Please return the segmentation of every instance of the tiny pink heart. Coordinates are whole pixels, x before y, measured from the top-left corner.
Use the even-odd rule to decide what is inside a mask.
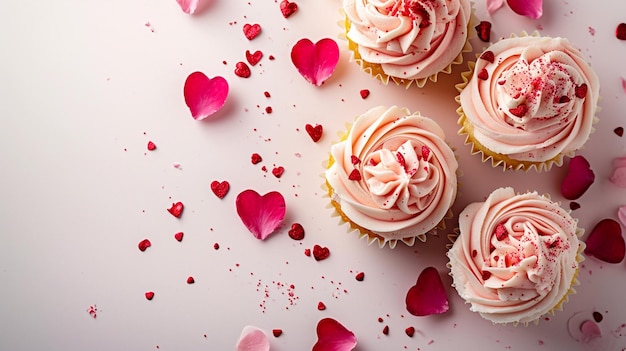
[[[197,120],[201,120],[210,116],[222,108],[227,98],[229,90],[228,82],[222,76],[217,76],[211,79],[201,72],[193,72],[186,79],[184,87],[184,96],[186,104],[189,108],[193,118]]]
[[[293,47],[291,53],[291,59],[300,74],[309,82],[317,86],[322,85],[333,73],[338,63],[340,54],[338,46],[336,42],[329,38],[320,39],[316,44],[305,38],[298,41]]]
[[[449,306],[445,289],[437,269],[433,267],[426,267],[420,274],[415,285],[410,288],[406,296],[406,309],[412,314],[418,316],[425,316],[433,314],[440,314],[448,311]]]
[[[626,252],[626,248],[625,241],[622,235],[620,224],[612,219],[608,218],[602,220],[596,224],[586,241],[586,246],[584,253],[595,257],[603,261],[610,263],[619,263],[624,259]]]
[[[352,351],[357,344],[357,339],[353,332],[349,330],[336,320],[331,318],[324,318],[319,321],[316,330],[318,339],[313,347],[312,351]]]
[[[595,179],[595,174],[591,169],[589,163],[583,156],[579,155],[572,158],[569,163],[568,172],[562,182],[561,187],[562,196],[569,200],[574,200],[582,196],[593,183]]]
[[[240,193],[236,199],[236,209],[239,216],[245,226],[253,235],[256,239],[264,240],[279,227],[285,215],[286,209],[284,197],[280,193],[275,191],[260,195],[255,190],[248,189]]]

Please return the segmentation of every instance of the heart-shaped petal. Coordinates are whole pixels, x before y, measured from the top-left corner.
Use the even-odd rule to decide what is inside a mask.
[[[237,212],[242,221],[247,228],[257,239],[264,240],[279,227],[285,215],[286,209],[284,197],[280,193],[275,191],[266,193],[262,196],[253,190],[249,189],[240,193],[236,199],[236,206]]]
[[[322,39],[315,43],[305,38],[298,41],[293,47],[291,53],[291,59],[298,71],[306,80],[315,85],[319,86],[333,74],[339,60],[339,49],[337,43],[333,40],[329,38]]]
[[[626,188],[626,157],[621,157],[613,159],[613,166],[614,170],[612,176],[610,177],[610,181],[617,186],[624,188]]]
[[[184,87],[184,96],[186,104],[189,108],[193,118],[197,120],[201,120],[213,114],[223,107],[229,92],[229,86],[227,80],[220,76],[209,79],[203,72],[193,72],[186,79]]]
[[[533,19],[539,19],[542,15],[542,0],[507,0],[507,3],[512,10],[516,13]]]
[[[242,331],[236,345],[236,351],[270,351],[270,345],[269,340],[264,332],[260,329],[256,327],[252,326],[245,326]]]
[[[626,252],[626,247],[624,239],[622,235],[620,224],[612,219],[608,218],[602,220],[596,224],[586,241],[586,247],[584,251],[585,254],[593,256],[603,261],[610,263],[619,263],[624,259]]]
[[[176,0],[177,2],[180,6],[183,11],[184,12],[188,14],[192,14],[196,11],[198,6],[199,0]]]
[[[331,318],[324,318],[318,322],[316,330],[318,339],[312,350],[315,351],[352,351],[357,344],[357,340],[355,335],[336,320]]]
[[[591,169],[589,163],[583,156],[579,155],[572,158],[569,163],[568,172],[562,182],[561,189],[562,194],[566,199],[573,200],[577,199],[585,193],[588,188],[592,185],[595,179],[595,174]]]
[[[433,314],[440,314],[448,311],[449,307],[446,291],[440,276],[436,268],[432,267],[426,267],[420,274],[415,285],[410,288],[406,296],[406,307],[409,313],[418,316],[425,316]]]

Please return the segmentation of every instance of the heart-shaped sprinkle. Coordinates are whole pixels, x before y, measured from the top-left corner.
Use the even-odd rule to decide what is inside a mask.
[[[290,230],[288,232],[289,237],[290,237],[295,240],[301,240],[305,237],[305,233],[304,229],[301,224],[297,223],[293,223]]]
[[[236,206],[237,212],[244,225],[253,235],[256,239],[264,240],[279,227],[285,215],[286,209],[284,197],[280,193],[275,191],[267,193],[261,196],[254,190],[248,189],[240,193],[236,199]]]
[[[250,24],[246,23],[243,27],[243,32],[245,36],[248,40],[252,40],[253,39],[259,35],[261,31],[261,26],[258,24]]]
[[[270,344],[269,340],[264,332],[260,329],[256,327],[252,326],[245,326],[242,331],[240,336],[236,344],[236,351],[270,351]]]
[[[213,114],[223,107],[227,98],[229,91],[229,87],[228,83],[223,77],[219,76],[209,79],[203,72],[193,72],[186,79],[184,87],[184,96],[186,104],[190,110],[193,118],[197,120],[201,120]]]
[[[149,141],[147,145],[147,149],[150,151],[152,151],[156,149],[156,145],[153,143],[155,142]]]
[[[596,224],[586,241],[586,247],[584,251],[585,254],[593,256],[603,261],[610,263],[619,263],[624,259],[626,251],[626,247],[624,239],[622,235],[620,224],[616,221],[607,217]]]
[[[188,285],[189,284],[193,284],[195,283],[195,279],[191,276],[189,276],[186,281]]]
[[[274,337],[279,337],[281,336],[283,332],[282,329],[274,329],[273,328],[272,333]]]
[[[223,199],[226,195],[230,189],[230,185],[228,181],[224,181],[220,182],[216,180],[215,180],[211,182],[210,187],[212,191],[218,198]]]
[[[174,234],[174,238],[179,242],[181,242],[183,240],[184,234],[183,232],[178,232]]]
[[[413,337],[415,332],[415,328],[411,326],[405,329],[405,333],[408,335],[406,336]]]
[[[584,83],[579,86],[576,86],[575,89],[575,96],[578,98],[583,98],[586,96],[588,88],[586,84]]]
[[[353,169],[350,174],[349,173],[348,179],[354,181],[359,181],[362,179],[360,171],[357,169]]]
[[[249,66],[244,62],[241,61],[236,63],[234,73],[238,76],[244,78],[246,78],[250,77],[251,73]]]
[[[617,127],[614,129],[614,133],[620,137],[622,137],[624,133],[624,128],[620,126],[621,127]]]
[[[277,178],[279,178],[283,175],[284,171],[284,167],[280,166],[276,167],[275,166],[272,170],[272,174]]]
[[[626,188],[626,156],[620,157],[614,159],[612,163],[613,167],[613,172],[609,180],[615,185],[622,188]]]
[[[306,124],[305,127],[306,132],[307,132],[313,141],[316,142],[320,140],[322,136],[323,132],[323,128],[322,125],[316,124],[317,125],[313,126],[310,124]]]
[[[517,117],[521,117],[525,116],[528,111],[528,109],[527,105],[523,104],[519,104],[518,106],[514,108],[510,108],[509,111],[512,114]]]
[[[361,89],[363,90],[359,90],[361,91],[359,92],[362,99],[366,99],[370,94],[370,91],[367,89]]]
[[[330,253],[330,251],[327,247],[323,247],[317,244],[315,244],[313,250],[313,254],[314,258],[316,261],[320,261],[325,259],[329,257]]]
[[[488,51],[484,51],[480,56],[480,58],[487,61],[491,63],[493,63],[495,59],[495,55],[494,55],[493,51],[487,50]]]
[[[147,248],[151,246],[151,244],[150,240],[146,239],[142,239],[138,244],[138,247],[140,251],[144,252]]]
[[[258,50],[253,53],[252,53],[248,50],[246,50],[246,53],[245,53],[247,61],[253,66],[254,66],[262,59],[263,55],[264,54],[260,51],[258,51]]]
[[[151,291],[149,291],[145,293],[145,298],[150,301],[151,300],[154,298],[155,293]]]
[[[355,279],[358,281],[362,281],[364,280],[364,276],[365,276],[364,272],[360,272],[355,275]]]
[[[290,17],[292,15],[298,10],[298,6],[295,2],[291,2],[287,0],[282,0],[280,4],[280,8],[282,15],[286,18]]]
[[[322,301],[318,302],[317,309],[321,311],[326,309],[326,305],[322,302],[320,302]]]
[[[253,164],[257,164],[261,162],[262,161],[262,157],[257,153],[253,153],[251,156],[251,163]]]
[[[626,23],[619,23],[616,28],[615,34],[617,39],[622,40],[626,40]]]
[[[199,0],[176,0],[177,2],[180,6],[183,11],[184,12],[188,14],[192,14],[196,11],[198,6]]]
[[[483,80],[487,80],[489,77],[488,71],[484,68],[477,73],[477,78]],[[519,106],[523,106],[525,105],[521,105]]]
[[[311,249],[308,248],[304,250],[304,252],[305,256],[310,257],[311,255]]]
[[[295,66],[300,74],[309,82],[317,86],[322,85],[333,73],[338,63],[340,54],[338,46],[336,42],[329,38],[322,39],[315,43],[305,38],[298,41],[293,47],[291,53],[292,62]]]
[[[353,332],[349,330],[336,320],[331,318],[324,318],[318,322],[316,330],[318,339],[311,351],[349,351],[354,349],[357,344],[357,339]]]
[[[168,210],[168,212],[177,218],[180,218],[184,208],[184,206],[182,202],[175,202],[177,203],[172,203],[172,205]]]
[[[480,40],[484,42],[489,42],[490,40],[491,28],[491,23],[487,21],[481,21],[475,28],[477,35]]]
[[[582,196],[593,183],[595,179],[595,173],[591,170],[589,162],[581,155],[579,155],[572,158],[569,163],[568,171],[561,184],[561,192],[564,197],[569,200],[574,200]]]
[[[435,267],[426,267],[420,274],[415,285],[410,288],[406,296],[406,307],[409,313],[418,316],[425,316],[433,314],[440,314],[446,312],[449,308],[448,301],[445,289],[439,273]]]

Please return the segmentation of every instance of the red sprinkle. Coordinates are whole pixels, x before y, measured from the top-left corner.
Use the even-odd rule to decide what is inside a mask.
[[[280,4],[280,8],[282,15],[286,18],[290,17],[292,15],[298,10],[298,6],[295,2],[291,2],[287,0],[282,0]]]
[[[183,232],[179,232],[175,234],[174,233],[174,237],[177,241],[181,242],[183,239],[184,234]]]
[[[150,291],[146,292],[145,293],[145,298],[150,301],[151,300],[152,300],[154,296],[154,292]]]
[[[572,211],[575,210],[579,209],[582,206],[577,202],[574,201],[570,202],[569,206]]]
[[[351,163],[354,165],[359,164],[361,162],[359,158],[357,156],[353,155],[351,155]]]
[[[216,180],[215,180],[211,182],[210,187],[212,191],[219,199],[223,199],[229,191],[230,185],[228,181],[224,181],[220,182]]]
[[[304,250],[304,254],[308,257],[312,256],[311,255],[311,250],[308,248]]]
[[[260,34],[261,30],[261,26],[258,24],[249,24],[245,23],[243,27],[243,31],[245,36],[248,40],[252,40],[253,39]]]
[[[528,108],[525,104],[521,104],[517,106],[517,107],[509,109],[509,112],[515,116],[518,117],[522,117],[528,112]]]
[[[193,284],[195,283],[195,279],[191,276],[190,275],[187,279],[187,284]]]
[[[624,128],[622,127],[617,127],[614,129],[614,133],[620,137],[622,137],[624,132]]]
[[[483,281],[484,281],[490,278],[491,276],[491,272],[487,271],[483,271],[482,273],[482,277]]]
[[[248,50],[247,49],[245,53],[246,59],[250,65],[254,66],[262,59],[263,55],[264,54],[260,51],[258,51],[258,50],[253,53],[252,53]]]
[[[367,89],[364,89],[360,90],[360,95],[362,99],[366,99],[370,94],[370,91]]]
[[[234,73],[238,76],[244,78],[246,78],[250,77],[251,73],[249,66],[244,62],[241,61],[236,63],[236,65]]]
[[[289,237],[290,237],[295,240],[301,240],[305,237],[305,233],[304,229],[301,224],[297,223],[293,223],[290,230],[288,232]]]
[[[489,50],[485,51],[480,55],[480,58],[487,61],[491,63],[493,63],[495,59],[495,56],[493,52]]]
[[[619,23],[616,28],[615,34],[617,39],[622,40],[626,40],[626,23]]]
[[[320,301],[319,303],[318,301],[318,304],[317,309],[321,311],[326,309],[326,307],[324,303]]]
[[[500,223],[496,226],[495,233],[494,233],[498,241],[504,240],[508,235],[508,231],[507,233],[506,229],[502,223]]]
[[[478,72],[477,77],[478,78],[482,80],[487,80],[489,77],[489,75],[486,69],[484,68]]]
[[[356,274],[355,279],[358,281],[362,281],[364,280],[364,276],[365,276],[364,272],[360,272]]]
[[[586,96],[588,88],[586,84],[584,83],[575,88],[575,96],[578,98],[583,98]]]
[[[273,328],[272,333],[274,337],[278,337],[282,335],[283,332],[282,329],[274,329]]]
[[[389,326],[387,325],[385,325],[382,331],[382,332],[384,335],[388,335],[389,333]]]
[[[267,98],[271,97],[270,93],[267,91],[265,91],[264,94],[265,97]]]
[[[323,247],[317,244],[315,244],[313,250],[313,255],[316,261],[320,261],[325,259],[329,257],[330,253],[330,251],[327,247]]]
[[[280,166],[276,167],[275,166],[272,170],[272,174],[277,178],[279,178],[283,175],[284,171],[284,167]]]
[[[262,161],[262,157],[257,153],[253,153],[251,156],[251,160],[252,164],[257,164],[261,162]]]
[[[314,142],[316,142],[320,140],[323,134],[323,126],[321,125],[315,124],[317,125],[313,126],[310,124],[306,124],[305,127],[306,132],[307,132],[313,141]]]
[[[405,333],[410,337],[413,337],[415,332],[415,328],[411,326],[405,329]]]
[[[144,239],[140,241],[138,245],[139,250],[143,252],[144,251],[149,247],[151,246],[151,242],[147,239]]]
[[[484,42],[489,42],[490,40],[491,23],[487,21],[481,21],[475,28],[479,39]]]
[[[358,169],[353,169],[350,174],[348,178],[350,180],[356,181],[360,181],[362,178],[360,173]]]
[[[177,203],[172,203],[172,205],[168,210],[174,217],[179,218],[180,218],[184,208],[184,206],[182,202],[175,202]]]
[[[215,250],[218,250],[220,247],[219,243],[215,242],[213,246]]]
[[[265,109],[265,111],[267,114],[271,114],[273,111],[273,110],[271,106],[267,106]]]
[[[147,145],[147,149],[150,151],[152,151],[156,149],[156,145],[151,141],[149,141]]]

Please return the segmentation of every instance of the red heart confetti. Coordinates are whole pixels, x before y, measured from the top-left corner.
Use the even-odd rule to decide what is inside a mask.
[[[274,329],[273,328],[272,333],[274,337],[278,337],[282,335],[283,332],[282,329]]]
[[[155,142],[149,141],[147,145],[147,149],[150,151],[152,151],[156,149],[156,145],[153,143]]]
[[[481,21],[478,25],[474,26],[477,33],[479,39],[484,42],[489,42],[490,40],[491,28],[491,23],[487,21]]]
[[[320,140],[322,136],[323,132],[323,126],[318,124],[317,123],[314,127],[310,124],[306,124],[305,127],[306,132],[307,132],[313,141],[316,142]]]
[[[415,328],[411,326],[405,329],[405,333],[408,335],[406,336],[413,337],[415,332]]]
[[[290,230],[288,232],[289,237],[290,237],[295,240],[301,240],[305,237],[305,233],[304,229],[301,224],[297,223],[293,223]]]
[[[357,339],[353,332],[349,330],[336,320],[331,318],[324,318],[318,322],[316,329],[318,339],[311,351],[344,351],[353,350],[357,343]]]
[[[193,72],[187,78],[184,85],[184,96],[185,102],[189,109],[194,119],[201,120],[212,115],[224,106],[229,92],[229,87],[228,83],[223,77],[219,76],[209,79],[203,72]]]
[[[261,31],[261,26],[258,24],[250,24],[246,23],[243,27],[243,32],[245,36],[248,40],[252,40],[253,39],[259,35]]]
[[[138,244],[138,247],[140,251],[144,252],[147,248],[151,246],[151,244],[150,240],[146,239],[142,239]]]
[[[280,193],[275,191],[261,195],[253,190],[249,189],[241,192],[236,199],[236,207],[238,215],[246,227],[253,235],[256,239],[264,240],[279,227],[285,215],[286,209],[284,197]]]
[[[584,83],[579,86],[576,86],[575,89],[575,95],[577,98],[581,98],[581,99],[585,97],[587,93],[588,88],[586,84]]]
[[[244,78],[246,78],[250,77],[251,73],[249,66],[244,62],[241,61],[236,63],[236,65],[234,73],[238,76]]]
[[[178,241],[181,242],[183,240],[184,234],[183,232],[178,232],[174,234],[174,238]]]
[[[477,78],[483,80],[487,80],[489,77],[488,71],[484,68],[480,70],[477,75]],[[524,105],[519,105],[522,106],[526,106]]]
[[[521,117],[525,116],[528,111],[528,109],[527,105],[523,104],[519,104],[518,106],[514,108],[510,108],[509,111],[512,114],[517,117]]]
[[[186,281],[188,285],[189,284],[193,284],[195,283],[195,279],[191,276],[189,276]]]
[[[151,291],[149,291],[145,293],[145,298],[150,301],[151,300],[154,298],[155,293]]]
[[[626,247],[624,239],[622,235],[620,223],[612,219],[608,218],[602,220],[596,224],[586,241],[586,247],[584,251],[585,254],[593,256],[603,261],[610,263],[619,263],[624,259],[626,251]]]
[[[425,316],[433,314],[440,314],[446,312],[449,308],[448,301],[444,285],[436,268],[432,267],[426,267],[420,274],[415,285],[410,288],[405,298],[407,311],[412,314],[418,316]]]
[[[251,156],[251,163],[253,164],[257,164],[261,162],[262,161],[262,157],[257,153],[253,153]]]
[[[354,181],[359,181],[362,179],[360,171],[357,169],[353,169],[349,175],[348,179]]]
[[[323,247],[317,244],[315,244],[313,250],[313,254],[314,258],[316,261],[320,261],[325,259],[329,257],[330,253],[330,251],[327,247]]]
[[[321,311],[326,309],[326,305],[322,302],[320,302],[322,301],[318,302],[317,309]]]
[[[286,18],[290,17],[292,15],[298,10],[298,6],[295,2],[291,2],[287,0],[282,0],[280,4],[280,8],[282,15]]]
[[[304,250],[304,252],[305,256],[310,257],[311,255],[311,249],[308,248]]]
[[[622,40],[626,40],[626,23],[619,23],[616,28],[615,34],[617,39]]]
[[[180,217],[184,209],[184,206],[182,202],[175,202],[177,203],[172,203],[172,205],[168,210],[168,212],[177,218],[181,218]]]
[[[247,61],[253,66],[254,66],[262,59],[263,55],[264,54],[260,51],[258,51],[258,50],[253,53],[252,53],[248,50],[246,50],[246,53],[245,53]]]
[[[210,186],[212,191],[218,198],[223,199],[229,191],[230,185],[228,181],[224,181],[220,182],[216,180],[215,180],[211,182]]]
[[[362,99],[366,99],[370,94],[370,91],[367,89],[361,89],[363,90],[359,90],[361,91],[359,92]]]
[[[272,174],[277,178],[279,178],[283,175],[284,171],[284,167],[280,166],[276,167],[275,166],[272,170]]]
[[[495,56],[493,52],[489,50],[485,51],[480,55],[480,58],[489,62],[492,63],[495,61]]]
[[[293,47],[291,53],[291,58],[292,62],[302,76],[309,82],[317,86],[322,85],[333,73],[338,63],[340,54],[338,46],[336,42],[329,38],[322,39],[315,43],[305,38],[298,41]]]
[[[363,281],[365,276],[364,272],[360,272],[356,274],[355,279],[358,281]]]
[[[591,170],[589,162],[581,155],[579,155],[572,158],[569,163],[568,171],[561,184],[561,192],[564,197],[569,200],[574,200],[582,196],[593,183],[595,179],[595,173]]]
[[[614,133],[620,137],[622,137],[624,133],[624,128],[620,126],[621,127],[617,127],[614,129]]]

